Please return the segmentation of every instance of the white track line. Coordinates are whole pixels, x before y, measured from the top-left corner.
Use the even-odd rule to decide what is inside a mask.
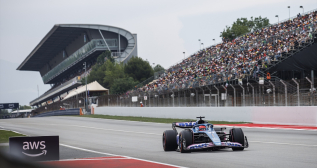
[[[63,159],[58,161],[87,161],[102,160],[128,160],[131,158],[102,158],[96,159],[98,158],[93,159],[89,159],[88,157],[88,159],[84,158],[85,159]],[[53,160],[52,162],[54,162]]]
[[[45,124],[46,125],[68,126],[77,127],[93,129],[100,130],[109,131],[113,131],[129,133],[145,134],[150,135],[157,135],[161,136],[162,134],[149,133],[145,132],[141,132],[127,131],[123,130],[107,129],[92,127],[83,126],[77,125],[70,125],[54,124]],[[274,142],[270,142],[254,141],[250,141],[248,142],[257,143],[273,144],[282,145],[288,145],[299,146],[316,147],[317,145],[298,144],[288,143]],[[31,123],[28,124],[42,125],[44,125],[43,124]],[[120,156],[122,155],[118,155],[110,154],[109,155],[116,156]],[[88,149],[86,150],[89,152],[91,152]],[[14,132],[18,133],[20,132],[12,131]],[[247,127],[250,128],[254,128],[252,127]],[[233,126],[229,126],[227,127],[231,127]],[[224,126],[223,124],[222,126]],[[9,130],[11,131],[13,130]],[[74,149],[76,149],[75,147]]]
[[[248,141],[252,143],[257,143],[270,144],[285,145],[296,146],[300,146],[313,147],[317,147],[317,145],[313,145],[301,144],[285,143],[275,142],[268,142],[254,141]]]
[[[58,144],[65,147],[67,147],[75,149],[84,151],[94,153],[106,155],[115,156],[119,156],[123,157],[127,159],[132,159],[142,161],[153,163],[169,166],[171,166],[179,168],[186,168],[188,167],[184,167],[170,164],[159,162],[153,161],[142,159],[131,157],[129,156],[119,155],[108,153],[101,152],[87,149],[77,147],[64,144],[60,144],[62,143]],[[20,133],[16,131],[8,130],[10,131],[21,134],[27,136],[28,136],[28,135]]]
[[[39,125],[44,125],[48,126],[46,125],[58,126],[62,126],[77,127],[83,128],[94,129],[98,130],[111,131],[121,132],[130,133],[146,134],[149,135],[160,135],[160,136],[163,134],[158,134],[146,132],[137,132],[124,130],[108,129],[93,127],[85,126],[77,125],[73,125],[57,124],[47,124],[31,123],[26,123],[24,124]]]
[[[215,124],[214,126],[221,127],[235,127],[246,128],[250,128],[263,129],[278,130],[299,130],[304,131],[302,130],[307,131],[317,131],[317,129],[298,129],[288,128],[278,127],[274,128],[270,127],[254,127],[244,126],[240,126],[224,125],[219,125]]]

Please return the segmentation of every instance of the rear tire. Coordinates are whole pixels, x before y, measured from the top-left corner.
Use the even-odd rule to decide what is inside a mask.
[[[180,132],[179,137],[179,142],[180,152],[183,153],[189,153],[192,151],[188,150],[185,150],[185,146],[186,146],[187,148],[190,144],[191,146],[193,142],[193,133],[187,130],[183,130],[185,131]],[[185,145],[184,147],[184,143]]]
[[[177,135],[177,132],[173,130],[167,130],[163,132],[162,141],[162,143],[164,151],[175,151],[177,148],[178,147],[176,139]]]
[[[245,146],[244,142],[245,142],[244,138],[244,134],[241,128],[234,128],[230,130],[231,138],[230,137],[231,142],[236,142],[240,143],[243,147],[232,147],[232,150],[235,151],[240,151],[244,150],[244,144]]]

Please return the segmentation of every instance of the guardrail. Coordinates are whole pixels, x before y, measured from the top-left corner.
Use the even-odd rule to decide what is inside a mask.
[[[106,50],[107,48],[103,40],[101,39],[94,39],[86,44],[82,47],[72,54],[67,58],[63,61],[53,68],[42,77],[44,83],[47,83],[48,81],[64,71],[71,66],[75,65],[76,63],[89,55],[90,53],[91,52],[97,49],[102,49]],[[108,41],[110,40],[105,40]]]

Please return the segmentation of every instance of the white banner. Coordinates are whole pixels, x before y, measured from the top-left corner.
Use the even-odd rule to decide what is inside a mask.
[[[137,102],[138,100],[137,96],[132,96],[132,102]]]

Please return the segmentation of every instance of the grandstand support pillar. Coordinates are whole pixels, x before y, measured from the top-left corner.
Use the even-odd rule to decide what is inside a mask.
[[[311,93],[312,99],[311,98],[312,101],[312,107],[314,104],[314,99],[313,95],[314,91],[314,70],[311,70],[311,75],[312,85],[311,83],[312,89],[311,87],[312,91],[312,95]]]
[[[212,95],[211,90],[208,86],[206,86],[208,89],[210,93],[209,94],[209,102],[211,108],[211,93]],[[205,96],[204,95],[204,97],[205,97]]]
[[[195,89],[196,93],[196,103],[197,107],[199,107],[198,98],[198,91],[199,90]]]
[[[310,102],[312,107],[313,103],[313,82],[307,77],[305,78],[309,81],[307,82],[310,82],[311,86],[311,90],[310,91],[311,95],[311,99]]]
[[[180,108],[180,92],[178,90],[178,105]]]
[[[184,89],[184,104],[186,108],[186,93]]]
[[[204,105],[202,106],[205,106],[205,95],[204,97],[205,93],[204,95],[204,89],[200,88],[202,90],[203,94],[203,103]]]
[[[175,96],[173,90],[172,92],[173,104],[173,108],[174,106],[174,98]]]
[[[259,89],[258,98],[259,102],[258,100],[258,104],[262,104],[260,103],[262,99],[261,94],[262,96],[261,86],[259,84]]]
[[[282,80],[279,81],[284,85],[285,89],[285,106],[287,106],[287,87],[286,83]]]
[[[149,101],[149,107],[151,107],[150,104],[150,92],[148,93],[149,95],[148,99]]]
[[[245,91],[244,87],[240,84],[239,85],[243,90],[243,106],[245,106]]]
[[[250,85],[252,88],[252,96],[253,102],[253,106],[255,106],[255,102],[254,93],[254,89],[253,85],[252,85],[248,82],[247,81],[247,85]]]
[[[234,106],[236,106],[236,91],[232,84],[229,85],[233,88],[234,92]],[[253,90],[253,98],[254,98],[254,88]],[[253,86],[252,87],[253,89]],[[254,102],[253,101],[253,103],[254,103]],[[253,99],[253,100],[254,100],[254,99]]]
[[[298,106],[300,106],[300,97],[299,88],[299,84],[293,77],[292,79],[297,86],[297,96],[298,102]]]
[[[111,50],[110,50],[108,45],[100,29],[99,30],[101,37],[102,35],[103,40],[105,43],[109,51],[111,52]]]
[[[276,106],[276,102],[275,91],[275,86],[269,79],[269,83],[272,85],[273,89],[273,105]]]
[[[225,91],[226,99],[225,106],[228,106],[227,101],[227,88],[226,87],[222,85],[222,87],[223,87]]]
[[[215,97],[215,100],[218,100],[217,101],[216,106],[218,106],[219,108],[220,104],[219,98],[220,99],[219,96],[219,90],[216,86],[215,84],[214,87],[216,88],[217,92],[217,96],[218,98],[217,99]]]
[[[119,46],[118,44],[119,48],[118,55],[120,54],[119,58],[121,58],[121,50],[120,37],[120,33],[118,33],[118,40]]]

